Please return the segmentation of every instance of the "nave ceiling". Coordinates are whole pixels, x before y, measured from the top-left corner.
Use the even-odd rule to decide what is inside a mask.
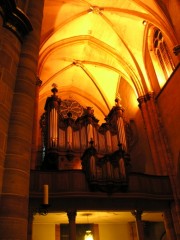
[[[42,113],[46,98],[51,95],[52,84],[55,83],[58,89],[58,94],[61,99],[72,99],[78,101],[83,107],[92,106],[98,119],[102,121],[114,104],[116,96],[121,96],[119,88],[123,80],[130,85],[134,93],[135,99],[146,91],[151,89],[145,64],[144,59],[145,44],[147,36],[147,27],[152,24],[158,27],[163,31],[170,28],[166,18],[156,1],[150,0],[146,1],[134,0],[110,0],[112,1],[97,0],[45,0],[44,7],[39,60],[38,75],[42,82],[40,89],[40,97],[39,106]],[[128,96],[128,90],[126,94]]]

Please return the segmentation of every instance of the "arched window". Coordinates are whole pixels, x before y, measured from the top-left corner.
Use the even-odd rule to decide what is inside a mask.
[[[153,59],[153,65],[154,65],[158,80],[160,87],[162,87],[165,83],[172,73],[175,67],[172,59],[170,53],[169,48],[164,37],[162,33],[159,29],[155,28],[154,30],[153,37],[153,44],[152,42],[154,56]]]

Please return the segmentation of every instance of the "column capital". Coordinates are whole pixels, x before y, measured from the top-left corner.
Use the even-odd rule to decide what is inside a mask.
[[[146,101],[151,100],[149,99],[154,99],[155,95],[155,93],[153,92],[149,92],[145,95],[146,97]]]
[[[42,80],[37,76],[36,82],[36,86],[39,86],[39,88],[42,84]]]
[[[71,211],[67,211],[67,214],[69,221],[75,221],[76,216],[77,214],[76,210],[69,210]]]
[[[137,98],[139,99],[137,99],[139,103],[139,108],[140,106],[140,109],[142,104],[147,102],[152,99],[154,99],[155,95],[154,92],[149,92],[144,95]]]
[[[142,104],[146,102],[145,96],[140,96],[141,97],[138,97],[137,101],[139,102],[139,106],[141,109]]]
[[[180,52],[180,44],[178,45],[176,45],[173,49],[174,54],[177,56]]]
[[[141,218],[143,211],[141,210],[135,210],[130,212],[133,214],[131,215],[135,216],[136,220],[141,220]]]
[[[72,240],[76,240],[76,220],[75,222],[76,214],[77,214],[76,210],[68,210],[67,212],[69,223],[69,239]]]
[[[16,1],[14,0],[1,0],[0,3],[0,11],[3,18],[4,23],[3,26],[8,29],[15,34],[20,41],[21,42],[23,41],[23,37],[31,31],[32,31],[32,27],[31,23],[29,19],[23,11],[16,6]]]

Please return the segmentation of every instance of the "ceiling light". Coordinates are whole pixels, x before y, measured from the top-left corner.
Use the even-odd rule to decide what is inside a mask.
[[[87,229],[84,237],[84,240],[93,240],[93,236],[91,230],[88,229],[88,231]],[[88,220],[89,215],[92,215],[87,213],[86,215],[87,217],[88,226],[89,224],[89,218]]]
[[[93,240],[93,236],[91,232],[91,230],[87,230],[85,236],[84,235],[84,240]]]

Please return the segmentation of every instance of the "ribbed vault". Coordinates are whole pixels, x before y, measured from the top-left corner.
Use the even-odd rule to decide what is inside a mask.
[[[51,94],[50,90],[53,83],[57,84],[60,98],[64,99],[73,98],[85,107],[89,106],[93,107],[100,120],[102,121],[114,104],[114,100],[118,94],[120,97],[119,87],[123,78],[131,87],[136,97],[143,95],[148,91],[152,90],[146,67],[144,58],[148,33],[148,23],[158,27],[165,33],[170,29],[167,19],[163,12],[156,2],[152,0],[146,2],[138,0],[115,0],[107,1],[99,0],[98,3],[94,0],[70,0],[66,1],[60,0],[45,0],[41,40],[38,75],[42,82],[40,89],[40,110],[42,113],[46,97]]]

